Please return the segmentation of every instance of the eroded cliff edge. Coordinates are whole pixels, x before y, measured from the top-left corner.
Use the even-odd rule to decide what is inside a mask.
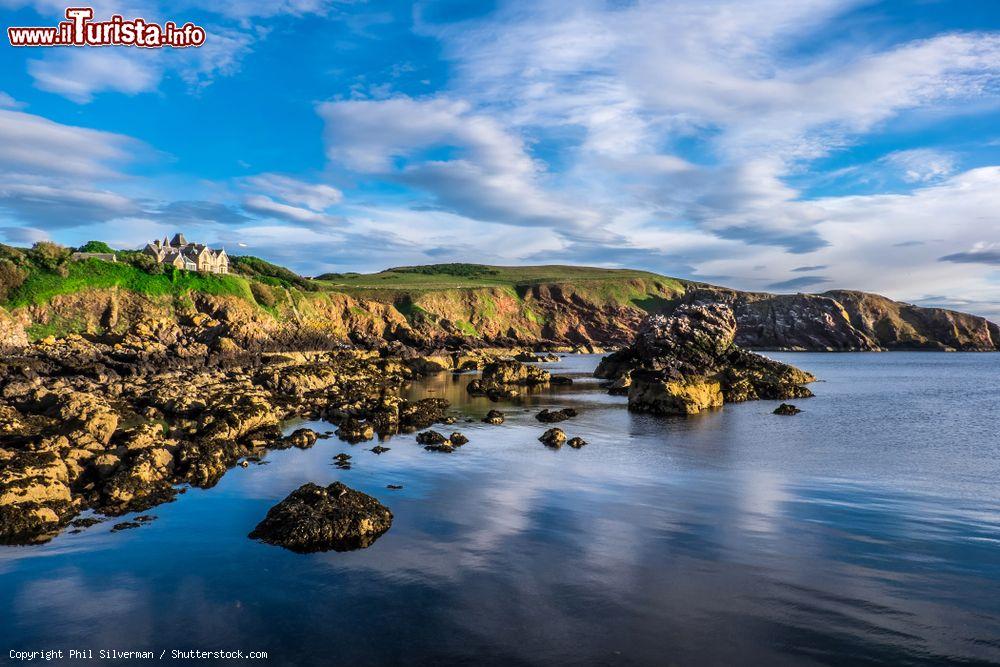
[[[195,339],[210,349],[227,350],[325,349],[346,341],[365,345],[387,341],[423,348],[486,346],[541,346],[591,349],[628,345],[643,318],[650,314],[669,314],[689,303],[720,303],[731,307],[737,323],[736,343],[743,348],[830,351],[921,350],[995,351],[1000,348],[1000,327],[984,318],[955,311],[914,306],[869,293],[837,290],[816,294],[781,295],[741,291],[664,277],[652,273],[569,267],[481,267],[477,265],[438,265],[408,268],[434,278],[433,282],[413,280],[402,268],[368,276],[336,277],[297,284],[267,284],[258,276],[230,276],[224,290],[188,287],[173,277],[157,290],[136,291],[129,280],[107,281],[98,285],[58,283],[41,297],[7,304],[0,312],[0,347],[8,352],[24,347],[28,342],[75,333],[114,342],[139,328],[152,329],[168,348],[183,329],[196,329]]]

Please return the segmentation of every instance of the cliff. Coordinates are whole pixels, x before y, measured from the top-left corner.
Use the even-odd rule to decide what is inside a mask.
[[[330,274],[310,280],[256,259],[233,263],[241,275],[205,276],[179,271],[153,276],[134,266],[90,260],[66,263],[55,268],[35,266],[28,259],[15,257],[22,275],[21,282],[7,289],[0,301],[0,347],[12,351],[32,341],[74,333],[114,340],[139,327],[196,327],[196,337],[211,348],[232,346],[251,351],[330,348],[346,341],[367,344],[381,340],[428,348],[472,346],[540,346],[590,349],[622,346],[631,342],[640,322],[649,314],[670,314],[681,305],[710,301],[730,306],[737,321],[736,344],[744,348],[832,351],[906,349],[991,351],[1000,348],[1000,327],[982,318],[949,310],[922,308],[864,292],[832,291],[821,294],[779,295],[740,291],[666,277],[647,272],[559,266],[501,267],[461,264],[395,268],[376,274]]]

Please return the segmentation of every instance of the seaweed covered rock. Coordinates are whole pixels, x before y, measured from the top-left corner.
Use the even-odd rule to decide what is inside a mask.
[[[535,386],[549,383],[551,376],[548,371],[513,360],[498,360],[485,365],[480,378],[472,380],[467,387],[468,394],[479,396],[487,396],[490,400],[497,401],[515,397],[519,394],[516,387],[525,386]]]
[[[578,412],[572,408],[565,408],[558,410],[550,410],[546,408],[536,414],[535,418],[542,423],[557,423],[571,418],[577,416]]]
[[[350,488],[338,481],[324,487],[311,483],[305,484],[269,510],[266,516],[248,536],[252,539],[257,539],[301,553],[324,551],[347,551],[367,547],[390,528],[393,516],[390,510],[373,497]]]
[[[811,374],[735,346],[736,321],[730,308],[719,303],[681,305],[669,316],[653,315],[642,322],[633,345],[609,356],[598,366],[595,375],[612,381],[612,389],[625,384],[622,380],[627,378],[629,408],[634,411],[666,415],[690,415],[728,403],[762,399],[786,399],[813,396],[804,384],[816,380]]]
[[[555,448],[559,448],[566,442],[567,438],[565,432],[558,428],[551,428],[544,433],[539,438],[540,441],[547,446]]]

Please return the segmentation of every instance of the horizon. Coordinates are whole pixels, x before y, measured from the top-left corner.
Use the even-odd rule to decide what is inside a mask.
[[[547,265],[631,269],[751,291],[821,293],[835,288],[872,292],[915,305],[948,308],[1000,320],[1000,5],[971,0],[910,2],[853,0],[668,2],[380,2],[186,3],[180,8],[154,0],[142,0],[125,8],[113,1],[94,4],[97,20],[118,12],[157,21],[194,22],[207,30],[204,46],[186,49],[74,48],[6,48],[0,95],[0,241],[17,246],[48,239],[71,247],[102,239],[114,248],[134,248],[184,228],[188,237],[234,253],[257,256],[305,275],[382,271],[392,267],[460,263],[513,267]],[[4,1],[7,26],[56,25],[65,8],[46,2]]]

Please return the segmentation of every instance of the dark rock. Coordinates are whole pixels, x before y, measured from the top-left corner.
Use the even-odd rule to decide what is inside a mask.
[[[350,488],[338,481],[324,488],[311,483],[305,484],[269,510],[268,514],[248,536],[252,539],[257,539],[301,553],[333,550],[344,551],[368,547],[390,528],[393,516],[390,510],[372,497]]]
[[[485,416],[482,421],[489,424],[495,425],[499,425],[503,423],[505,419],[504,413],[498,410],[492,409]]]
[[[125,530],[138,528],[142,525],[140,523],[133,521],[127,521],[116,524],[112,527],[111,532],[117,532]]]
[[[550,384],[553,385],[562,386],[573,385],[573,379],[569,377],[565,376],[552,376],[550,379]]]
[[[445,411],[450,405],[447,400],[438,398],[429,398],[414,402],[405,402],[399,406],[399,419],[401,430],[408,431],[423,429],[446,419]]]
[[[566,441],[566,435],[560,428],[553,428],[546,431],[539,439],[542,442],[547,446],[555,448],[561,447]]]
[[[140,523],[145,523],[150,522],[157,519],[157,516],[153,515],[142,515],[134,517],[133,521]]]
[[[465,435],[461,433],[456,431],[449,436],[449,440],[453,446],[458,447],[468,443],[469,439]]]
[[[369,450],[378,455],[380,455],[385,452],[390,451],[391,448],[386,447],[378,445],[374,447]]]
[[[301,428],[294,431],[284,439],[289,444],[294,447],[301,449],[306,449],[310,448],[316,443],[318,436],[313,430],[306,428]]]
[[[557,423],[571,418],[577,416],[578,412],[572,408],[565,408],[560,410],[552,411],[544,409],[536,415],[536,419],[543,423]]]
[[[338,438],[352,444],[374,439],[375,432],[372,425],[361,421],[354,417],[348,417],[342,420],[336,432]]]
[[[574,437],[569,439],[566,444],[574,449],[578,449],[588,444],[584,439],[578,437]]]
[[[802,411],[795,406],[787,403],[781,403],[773,412],[773,414],[789,416],[798,414]]]
[[[87,528],[104,522],[105,519],[94,517],[84,517],[70,522],[70,525],[76,528]]]
[[[403,488],[403,486],[402,485],[388,484],[386,488],[392,490],[399,490]]]
[[[351,455],[344,453],[339,453],[333,457],[335,460],[343,462],[352,459]]]
[[[416,440],[419,444],[430,445],[434,445],[443,444],[449,442],[449,439],[439,432],[433,430],[429,430],[420,433],[416,436]]]

